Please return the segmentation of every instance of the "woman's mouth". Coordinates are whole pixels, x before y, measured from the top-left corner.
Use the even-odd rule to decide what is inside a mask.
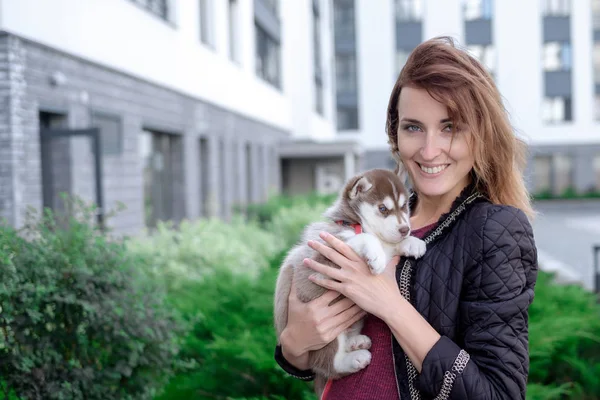
[[[432,166],[426,166],[422,164],[417,163],[420,168],[420,169],[425,175],[434,176],[442,173],[449,165],[450,164],[444,164]]]

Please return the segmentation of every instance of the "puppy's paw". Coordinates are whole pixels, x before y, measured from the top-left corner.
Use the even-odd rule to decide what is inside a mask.
[[[382,273],[386,269],[385,257],[384,255],[374,254],[367,254],[365,261],[369,267],[372,274],[377,275]]]
[[[358,335],[353,337],[349,338],[346,344],[347,348],[346,351],[350,353],[358,350],[366,350],[370,349],[372,344],[371,340],[368,336],[362,335]]]
[[[426,250],[426,243],[422,240],[412,236],[409,236],[402,241],[399,246],[399,249],[402,255],[409,257],[420,258],[425,254]]]
[[[351,373],[356,372],[363,369],[370,364],[372,356],[368,350],[358,350],[348,354],[347,357],[349,367]]]

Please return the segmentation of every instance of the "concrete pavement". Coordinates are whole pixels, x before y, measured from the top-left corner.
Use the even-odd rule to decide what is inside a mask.
[[[540,266],[544,270],[556,271],[561,281],[578,282],[588,289],[594,289],[594,262],[593,245],[600,245],[600,200],[595,200],[564,200],[540,201],[535,203],[534,207],[540,214],[533,223],[534,233],[537,246]]]

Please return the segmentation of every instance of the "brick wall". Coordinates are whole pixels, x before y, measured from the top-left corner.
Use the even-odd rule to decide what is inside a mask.
[[[0,214],[18,227],[22,222],[21,216],[27,204],[39,209],[42,204],[42,182],[38,111],[50,111],[68,114],[68,128],[86,128],[90,126],[93,112],[117,117],[121,122],[122,136],[122,153],[103,156],[103,189],[106,208],[114,208],[119,201],[127,208],[109,223],[117,232],[134,234],[144,227],[142,162],[139,152],[139,140],[144,128],[180,136],[172,150],[174,159],[179,159],[175,169],[173,206],[176,220],[199,217],[203,211],[199,136],[207,138],[210,151],[207,198],[213,202],[208,208],[215,215],[229,218],[233,204],[247,201],[245,184],[252,185],[252,201],[265,200],[269,185],[265,180],[269,176],[257,165],[266,161],[258,159],[258,146],[264,148],[264,154],[275,151],[278,142],[289,137],[286,132],[182,94],[14,36],[0,36],[0,76],[10,77],[0,81]],[[67,139],[72,172],[68,175],[71,190],[87,199],[92,199],[95,192],[92,178],[91,146],[84,138]],[[240,151],[249,143],[254,154],[249,182],[241,182],[235,176],[246,169],[245,151]],[[59,71],[66,79],[62,85],[53,85],[50,77]],[[223,154],[218,154],[221,141],[225,147]]]

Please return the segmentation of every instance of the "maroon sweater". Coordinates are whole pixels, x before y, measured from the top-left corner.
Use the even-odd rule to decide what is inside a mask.
[[[390,328],[379,318],[369,314],[365,319],[365,323],[361,333],[369,337],[372,342],[371,350],[372,360],[369,366],[362,370],[337,380],[328,382],[320,400],[400,400],[397,388],[392,351],[392,336]],[[411,232],[414,237],[423,238],[436,224],[432,224]]]

